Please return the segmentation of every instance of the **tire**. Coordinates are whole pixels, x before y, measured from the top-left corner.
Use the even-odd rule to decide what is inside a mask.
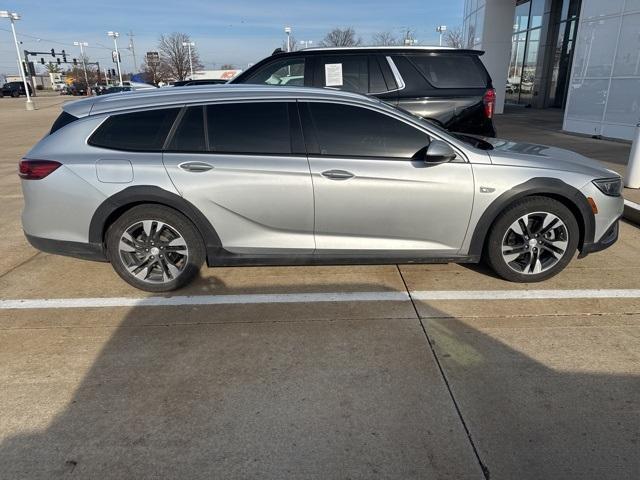
[[[559,201],[547,197],[531,196],[515,202],[499,215],[490,229],[485,246],[485,257],[489,265],[497,275],[506,280],[514,282],[538,282],[553,277],[564,269],[572,259],[577,249],[580,233],[578,223],[573,213]]]
[[[124,213],[108,228],[106,236],[106,248],[107,256],[117,274],[129,284],[139,289],[151,292],[165,292],[177,289],[187,284],[198,274],[206,256],[203,240],[195,226],[183,215],[175,210],[161,205],[149,204],[134,207]]]
[[[20,95],[19,92],[12,92],[11,96],[14,98],[19,98]]]

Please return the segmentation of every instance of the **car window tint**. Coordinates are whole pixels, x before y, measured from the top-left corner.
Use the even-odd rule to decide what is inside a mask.
[[[297,86],[304,86],[304,81],[305,63],[304,58],[287,58],[274,62],[270,63],[257,70],[254,74],[247,79],[244,83],[255,84],[278,85]]]
[[[208,105],[207,110],[207,123],[209,143],[209,149],[215,152],[269,154],[291,154],[291,146],[288,107],[287,102],[263,102],[261,103],[243,103]]]
[[[336,55],[334,56],[323,57],[321,69],[322,69],[322,86],[336,88],[347,91],[362,93],[369,93],[368,64],[368,57],[365,55]]]
[[[174,134],[168,147],[169,151],[200,152],[206,150],[205,143],[203,107],[198,106],[188,108],[182,118]]]
[[[58,117],[53,124],[50,131],[50,134],[60,129],[78,119],[78,118],[64,111],[58,116]]]
[[[474,58],[470,56],[458,55],[416,55],[408,57],[434,87],[441,88],[482,88],[487,86],[487,76],[484,70]]]
[[[103,122],[89,140],[90,145],[113,149],[139,151],[161,151],[168,133],[179,111],[178,108],[153,110],[123,114],[113,115]]]
[[[309,107],[316,134],[320,155],[386,157],[407,159],[412,157],[429,143],[429,139],[426,134],[403,122],[386,115],[364,108],[335,104],[309,102]]]
[[[375,57],[371,57],[370,60],[369,85],[369,93],[378,93],[385,92],[389,90],[385,82],[379,63]]]

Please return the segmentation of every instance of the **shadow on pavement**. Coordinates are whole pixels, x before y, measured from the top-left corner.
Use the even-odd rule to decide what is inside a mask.
[[[166,308],[145,307],[129,309],[113,332],[69,402],[45,430],[7,438],[0,445],[0,475],[3,479],[106,478],[400,478],[483,478],[411,303],[382,302],[375,304],[250,305]],[[554,371],[478,331],[460,319],[423,320],[474,441],[492,479],[638,479],[640,377],[588,375]],[[210,294],[220,290],[219,285],[202,280],[193,288]],[[87,314],[98,317],[106,312],[97,310]],[[78,311],[67,311],[60,315],[76,315]],[[340,284],[326,290],[340,291]]]

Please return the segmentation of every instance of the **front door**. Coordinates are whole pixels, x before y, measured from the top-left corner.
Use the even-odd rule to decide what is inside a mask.
[[[297,146],[296,139],[299,135],[299,124],[295,102],[274,102],[226,103],[190,107],[185,110],[163,155],[163,160],[171,179],[182,196],[196,206],[209,220],[220,238],[224,248],[233,253],[256,254],[312,253],[315,247],[313,235],[313,193],[308,163],[303,147]]]
[[[429,165],[417,155],[431,141],[426,133],[407,122],[387,114],[364,107],[322,102],[308,102],[301,105],[315,197],[315,229],[317,254],[330,253],[360,254],[386,252],[408,253],[414,251],[437,255],[456,254],[461,247],[469,221],[473,200],[473,178],[471,165],[462,159],[438,165]]]

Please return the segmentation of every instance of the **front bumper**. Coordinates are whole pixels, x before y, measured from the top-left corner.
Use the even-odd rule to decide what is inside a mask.
[[[619,232],[619,217],[601,237],[599,241],[590,243],[585,243],[582,248],[578,257],[579,258],[583,258],[589,254],[601,251],[610,247],[618,240]]]

